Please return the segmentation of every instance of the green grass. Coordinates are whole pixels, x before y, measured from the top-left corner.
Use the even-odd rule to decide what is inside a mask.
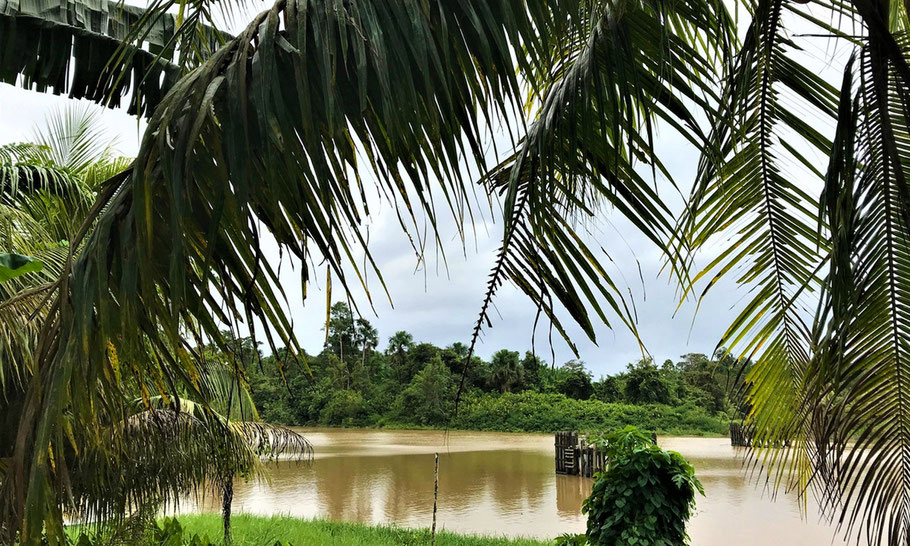
[[[321,545],[332,546],[407,546],[426,545],[430,543],[430,529],[411,530],[390,526],[372,526],[363,524],[320,520],[308,520],[286,516],[276,516],[268,517],[239,514],[232,517],[232,534],[234,546],[269,546],[278,541],[287,542],[297,546]],[[552,541],[464,535],[443,531],[437,533],[437,546],[537,546],[552,545]],[[179,520],[187,534],[206,535],[214,541],[222,537],[222,522],[219,514],[180,515]]]

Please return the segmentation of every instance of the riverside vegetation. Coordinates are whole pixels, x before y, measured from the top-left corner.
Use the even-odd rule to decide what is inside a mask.
[[[232,546],[289,546],[312,545],[341,546],[413,546],[429,544],[431,539],[429,529],[407,529],[391,526],[317,520],[307,520],[286,516],[261,516],[241,514],[234,517]],[[146,529],[130,543],[139,546],[213,546],[220,543],[221,523],[220,516],[213,514],[196,514],[161,520],[156,525]],[[439,530],[436,534],[436,545],[441,546],[550,546],[554,541],[463,535]],[[70,543],[74,546],[94,546],[95,542],[72,531]]]
[[[587,533],[580,535],[565,534],[554,541],[455,534],[442,531],[437,534],[427,529],[405,529],[395,526],[307,520],[285,516],[268,517],[243,515],[235,517],[232,534],[225,536],[225,544],[291,546],[295,544],[356,545],[411,545],[432,543],[456,546],[529,546],[549,544],[559,546],[611,546],[639,544],[654,546],[677,546],[689,544],[685,526],[694,511],[696,494],[705,494],[692,466],[678,453],[664,450],[652,442],[650,435],[634,427],[626,427],[621,430],[603,435],[593,435],[590,440],[607,455],[610,464],[604,471],[596,474],[590,496],[584,503],[582,510],[588,516]],[[69,528],[68,543],[74,546],[103,546],[119,544],[128,536],[128,543],[141,546],[215,546],[222,532],[222,519],[214,514],[197,514],[144,522],[141,516],[126,527],[96,528]]]
[[[367,320],[355,317],[345,303],[336,303],[331,310],[324,350],[303,360],[291,360],[281,351],[262,359],[251,338],[234,340],[234,354],[244,360],[253,399],[265,421],[290,425],[393,427],[450,427],[472,430],[543,432],[569,429],[587,431],[615,430],[628,425],[671,434],[727,434],[729,420],[739,415],[742,409],[734,404],[742,385],[740,372],[749,365],[719,353],[715,360],[701,354],[685,354],[678,363],[668,360],[658,366],[650,357],[627,365],[627,371],[595,380],[582,362],[572,360],[558,367],[547,364],[533,354],[504,349],[495,352],[489,362],[474,356],[465,372],[464,367],[468,348],[459,341],[445,347],[415,341],[411,334],[401,331],[394,333],[382,351],[377,330]],[[454,405],[463,373],[465,382],[457,414]]]
[[[221,331],[258,326],[284,369],[282,349],[301,354],[276,271],[282,263],[261,242],[300,265],[303,294],[322,273],[338,299],[371,301],[369,284],[386,286],[369,242],[375,212],[391,206],[400,221],[386,224],[410,241],[421,268],[432,245],[467,248],[467,236],[489,209],[501,235],[468,347],[490,326],[498,288],[511,284],[526,296],[557,334],[577,331],[593,342],[604,328],[627,328],[639,339],[659,334],[639,331],[636,303],[615,254],[622,245],[602,227],[628,224],[640,242],[624,245],[659,259],[680,300],[667,302],[667,313],[733,282],[740,291],[718,344],[755,360],[748,387],[748,421],[760,446],[790,445],[778,451],[753,450],[772,491],[819,492],[824,517],[858,542],[904,546],[910,537],[909,406],[910,272],[910,118],[904,99],[910,84],[910,10],[905,2],[520,0],[279,0],[257,15],[240,2],[164,0],[144,7],[97,0],[3,2],[0,24],[0,79],[28,89],[118,106],[146,120],[137,157],[98,183],[65,237],[28,241],[36,210],[72,211],[58,208],[79,168],[54,174],[11,153],[0,154],[0,203],[8,234],[0,248],[0,321],[0,543],[61,544],[66,514],[84,506],[83,520],[120,522],[128,514],[114,497],[140,505],[171,501],[203,483],[206,474],[180,460],[188,451],[159,440],[155,460],[135,457],[132,429],[138,398],[148,415],[161,416],[152,401],[193,400],[224,445],[236,438],[212,416],[211,376],[199,345],[231,342]],[[373,409],[332,417],[328,408],[350,408],[384,399],[394,415],[440,391],[419,371],[446,363],[441,357],[398,379],[401,393],[380,388],[385,398],[369,398],[351,379],[307,420],[370,422]],[[221,450],[198,462],[220,475],[235,451]],[[645,362],[629,370],[622,396],[635,395],[634,368],[663,369]],[[178,401],[171,422],[200,424]],[[483,398],[496,390],[471,381],[468,392]],[[166,425],[147,428],[146,438],[169,438]],[[444,232],[445,215],[454,221],[459,238]],[[496,381],[504,398],[520,388]]]

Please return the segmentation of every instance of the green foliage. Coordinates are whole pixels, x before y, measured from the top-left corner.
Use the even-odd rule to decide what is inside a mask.
[[[331,306],[329,321],[329,327],[325,347],[329,351],[342,359],[347,355],[360,355],[368,351],[374,350],[378,344],[378,335],[376,329],[365,319],[361,317],[355,318],[349,306],[341,301]]]
[[[619,376],[607,376],[593,385],[595,397],[604,402],[619,402],[624,399],[625,383]]]
[[[725,417],[714,416],[692,405],[676,406],[605,403],[598,400],[575,400],[558,393],[541,393],[526,391],[519,393],[471,395],[465,399],[453,426],[463,429],[512,431],[517,432],[571,430],[588,431],[620,429],[628,425],[669,434],[699,434],[722,435],[728,432],[729,421]]]
[[[571,361],[560,367],[549,367],[528,351],[521,359],[517,351],[501,350],[494,353],[490,363],[474,355],[465,378],[465,391],[457,417],[453,419],[455,394],[468,352],[466,345],[457,342],[442,349],[430,343],[417,343],[411,334],[400,330],[390,337],[385,352],[374,350],[373,345],[331,341],[320,354],[306,357],[308,368],[289,364],[285,350],[262,359],[260,368],[254,346],[240,340],[241,345],[249,349],[247,374],[254,401],[265,421],[291,425],[453,427],[465,429],[516,431],[593,430],[618,429],[630,424],[667,433],[726,435],[729,418],[726,384],[730,378],[712,371],[717,364],[703,355],[689,356],[698,365],[681,362],[655,372],[662,389],[673,394],[665,404],[632,404],[626,396],[629,372],[593,381],[583,362]],[[328,334],[330,340],[350,339],[352,319],[346,304],[334,304]],[[356,329],[375,331],[365,319]],[[719,405],[714,403],[713,392],[723,392]]]
[[[133,388],[163,381],[193,386],[197,372],[186,357],[193,347],[180,334],[224,342],[219,331],[225,321],[265,322],[278,342],[299,352],[275,273],[260,251],[261,228],[302,261],[322,259],[351,294],[344,272],[353,268],[367,290],[357,250],[371,263],[365,219],[372,206],[365,195],[377,195],[398,208],[403,229],[423,214],[436,231],[438,203],[445,201],[459,224],[475,216],[467,203],[472,168],[485,168],[484,134],[522,103],[532,105],[504,162],[483,177],[484,191],[502,205],[503,237],[467,356],[489,316],[494,291],[510,279],[568,341],[565,314],[593,341],[596,325],[621,321],[635,331],[634,305],[577,228],[598,221],[607,206],[633,224],[667,259],[687,294],[705,292],[729,274],[750,293],[721,340],[758,359],[750,380],[750,417],[763,444],[796,437],[791,449],[764,459],[781,469],[774,481],[802,488],[816,484],[849,531],[866,521],[871,538],[902,545],[910,534],[907,345],[910,327],[910,217],[908,115],[903,100],[910,82],[907,7],[900,2],[719,2],[699,0],[633,2],[534,0],[398,1],[280,0],[231,38],[212,28],[214,3],[230,16],[233,2],[162,0],[145,9],[102,0],[4,2],[0,15],[0,80],[115,106],[128,94],[129,112],[151,114],[139,157],[129,173],[110,179],[87,223],[95,232],[62,271],[68,282],[54,295],[34,366],[44,380],[32,383],[3,497],[3,530],[37,540],[42,528],[62,525],[56,492],[65,490],[65,430],[88,431],[125,416],[115,398],[123,369],[103,357],[110,346],[134,369]],[[695,402],[709,411],[729,410],[729,401],[705,373],[649,372],[626,383],[626,402]],[[667,127],[702,154],[691,197],[677,223],[663,194],[679,194],[654,136]],[[821,34],[854,51],[829,60],[845,74],[841,94],[801,52]],[[399,385],[408,385],[427,360],[415,358],[400,369]],[[703,271],[690,275],[692,253],[707,248],[713,256]],[[559,392],[585,399],[585,382],[574,376]],[[360,375],[338,350],[343,380]],[[827,172],[817,166],[817,154],[831,156]],[[376,174],[368,188],[363,172]]]
[[[530,351],[526,351],[524,357],[521,362],[523,381],[523,386],[527,389],[539,389],[541,384],[540,371],[543,365],[539,357]]]
[[[575,535],[567,533],[557,538],[554,542],[554,546],[583,546],[587,545],[587,536],[584,534],[579,534]]]
[[[423,370],[419,372],[397,398],[394,405],[394,414],[399,419],[422,425],[440,425],[446,423],[452,417],[455,389],[454,379],[438,354],[430,360]]]
[[[584,367],[584,363],[574,360],[566,363],[563,367],[565,373],[557,387],[560,392],[571,398],[582,400],[588,399],[594,394],[594,390],[590,375]]]
[[[425,546],[430,545],[430,529],[409,529],[388,525],[369,525],[360,523],[320,520],[308,520],[287,516],[274,516],[268,517],[245,514],[238,514],[232,518],[233,546],[257,546],[270,545],[280,541],[282,545],[292,543],[296,545],[313,546],[331,545],[338,546]],[[529,539],[516,539],[456,534],[445,530],[437,530],[436,541],[437,546],[546,546],[551,542]],[[221,519],[216,513],[179,516],[185,532],[202,535],[217,536],[220,530]]]
[[[502,349],[493,354],[490,365],[491,370],[490,379],[491,385],[498,389],[504,393],[511,392],[514,388],[518,387],[522,384],[524,376],[524,368],[520,362],[518,352]]]
[[[343,425],[351,426],[359,422],[359,419],[364,416],[365,409],[362,395],[358,391],[346,390],[334,390],[326,405],[322,409],[320,413],[320,418],[321,422],[335,423]]]
[[[625,389],[626,398],[632,403],[639,404],[670,404],[670,393],[668,389],[652,359],[647,358],[641,360],[634,364],[629,363]]]
[[[11,279],[25,274],[39,271],[43,268],[43,264],[40,260],[27,256],[11,253],[0,253],[0,282],[4,282]]]
[[[133,530],[134,534],[129,537],[129,543],[138,546],[215,546],[219,543],[210,539],[208,534],[188,533],[177,517],[173,518],[164,518],[160,522],[152,523],[150,528]],[[99,535],[94,538],[84,532],[80,532],[76,539],[67,541],[73,546],[105,546],[111,543],[112,538],[103,533],[109,530],[102,527]]]
[[[588,516],[587,537],[590,544],[601,546],[677,546],[688,543],[686,525],[694,508],[696,492],[704,494],[701,484],[695,476],[694,469],[679,453],[664,450],[653,444],[648,436],[633,426],[608,435],[598,442],[609,458],[609,469],[596,475],[591,496],[583,502],[583,512]]]

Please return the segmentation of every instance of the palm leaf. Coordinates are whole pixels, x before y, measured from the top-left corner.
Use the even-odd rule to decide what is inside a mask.
[[[117,107],[129,88],[133,88],[127,105],[129,113],[142,113],[155,106],[180,75],[180,68],[151,51],[136,51],[129,63],[117,68],[127,77],[112,82],[115,72],[109,64],[130,31],[143,14],[142,9],[117,2],[89,2],[82,0],[68,0],[51,7],[33,0],[14,2],[4,1],[0,8],[0,81],[40,91],[52,90],[56,94],[68,93],[71,98],[84,98]],[[173,32],[173,20],[163,18],[155,32],[149,32],[148,38],[152,48],[162,49]]]
[[[593,341],[595,316],[610,327],[608,312],[616,315],[635,332],[634,317],[621,291],[577,227],[594,220],[611,206],[635,224],[659,248],[668,252],[673,227],[671,211],[636,166],[637,161],[670,178],[651,147],[655,121],[659,119],[697,143],[705,140],[687,102],[707,109],[713,92],[708,76],[716,71],[715,58],[729,52],[733,25],[723,5],[695,0],[688,2],[636,1],[587,3],[553,46],[550,61],[527,76],[532,85],[532,98],[543,97],[539,113],[515,153],[483,179],[490,192],[504,194],[504,236],[473,335],[471,352],[485,322],[494,293],[508,279],[528,296],[574,350],[556,311],[561,306]],[[693,45],[688,38],[696,34],[704,38],[702,45]]]
[[[210,2],[192,2],[192,13],[179,24],[167,10],[172,6],[186,2],[153,2],[147,9],[116,1],[66,0],[52,5],[36,0],[4,0],[0,5],[0,81],[39,91],[50,91],[78,99],[86,99],[112,107],[120,107],[125,96],[127,112],[147,116],[190,65],[187,57],[198,60],[221,45],[225,36],[212,26],[212,18],[201,18],[210,11]]]
[[[483,157],[475,117],[478,108],[490,117],[515,105],[519,94],[513,53],[525,49],[520,64],[530,65],[542,59],[542,39],[560,4],[541,0],[441,2],[419,0],[338,3],[325,0],[279,2],[173,87],[151,118],[134,169],[105,185],[92,213],[70,247],[79,250],[65,271],[38,347],[34,380],[30,384],[16,453],[0,493],[7,530],[21,530],[25,544],[37,539],[43,526],[53,536],[59,520],[54,481],[64,470],[47,471],[48,452],[59,465],[65,443],[59,434],[65,407],[78,431],[96,428],[99,403],[111,418],[123,413],[117,402],[128,385],[153,384],[160,394],[184,391],[198,395],[200,359],[193,349],[211,343],[227,351],[221,331],[225,323],[262,321],[272,326],[264,332],[274,349],[278,341],[301,354],[282,306],[283,297],[273,265],[259,253],[262,228],[307,265],[310,258],[324,259],[344,287],[346,263],[361,275],[351,248],[363,243],[359,225],[369,210],[355,157],[367,157],[381,193],[427,211],[434,219],[436,199],[457,212],[468,191],[458,170],[464,152]],[[117,354],[119,375],[115,373],[110,354]]]
[[[817,352],[805,391],[806,405],[813,410],[817,479],[826,494],[825,508],[849,534],[872,543],[905,544],[910,536],[910,476],[907,464],[910,459],[910,433],[907,426],[910,385],[907,338],[910,333],[907,292],[910,275],[910,222],[907,213],[906,177],[910,171],[910,117],[902,98],[910,88],[881,40],[871,39],[860,51],[858,81],[854,87],[852,62],[846,69],[836,144],[838,152],[832,156],[825,193],[825,212],[835,235],[826,287],[828,291],[816,326]]]
[[[751,422],[758,446],[778,446],[790,441],[793,449],[756,450],[757,459],[773,471],[773,484],[806,489],[811,473],[809,415],[801,397],[806,368],[810,360],[812,296],[820,287],[819,269],[828,245],[820,226],[817,198],[804,189],[814,176],[820,186],[822,174],[812,169],[786,173],[781,165],[810,165],[805,155],[813,149],[828,154],[832,143],[805,120],[810,117],[834,119],[839,98],[835,88],[797,61],[799,49],[786,35],[782,20],[784,10],[797,11],[801,9],[780,0],[761,0],[754,5],[753,20],[728,78],[688,207],[679,226],[692,250],[709,249],[721,238],[726,241],[700,273],[685,282],[685,297],[702,284],[700,299],[723,277],[735,273],[737,283],[751,291],[749,297],[718,343],[755,362],[747,377]]]
[[[305,438],[283,427],[255,423],[226,421],[221,417],[188,401],[182,401],[183,410],[161,409],[144,409],[128,417],[121,424],[108,426],[101,434],[104,441],[92,444],[86,452],[79,454],[79,462],[70,478],[73,496],[60,501],[72,506],[73,514],[84,521],[95,521],[115,515],[121,516],[149,506],[175,506],[184,496],[205,494],[206,486],[217,487],[239,473],[258,479],[265,476],[261,461],[263,456],[273,457],[289,456],[299,459],[310,459],[313,449]],[[143,446],[141,454],[137,453],[135,447],[139,442]]]

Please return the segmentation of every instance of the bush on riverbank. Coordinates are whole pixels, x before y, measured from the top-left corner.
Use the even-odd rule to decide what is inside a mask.
[[[667,434],[692,435],[723,435],[728,433],[729,421],[723,417],[710,415],[703,409],[693,405],[669,406],[656,404],[636,405],[617,403],[606,403],[596,399],[578,400],[569,398],[561,394],[530,392],[512,394],[471,396],[467,398],[452,425],[459,429],[523,432],[551,432],[559,430],[600,431],[621,429],[628,425]]]

